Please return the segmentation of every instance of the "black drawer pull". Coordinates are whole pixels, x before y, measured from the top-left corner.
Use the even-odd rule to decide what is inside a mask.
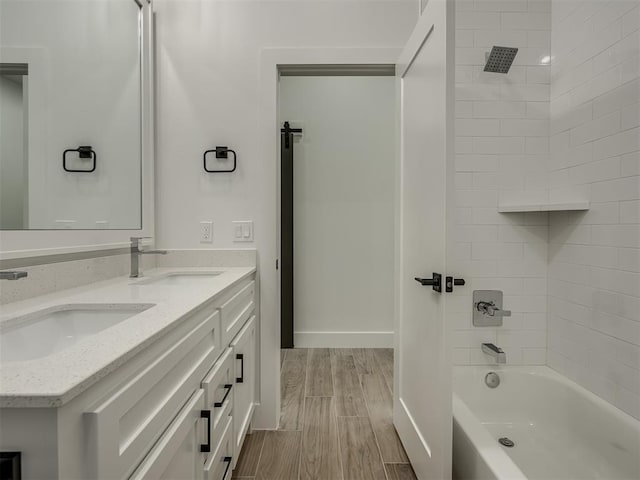
[[[240,377],[236,377],[236,383],[243,383],[244,381],[244,355],[242,354],[236,354],[236,359],[241,361],[241,372]]]
[[[201,418],[207,418],[207,443],[200,446],[200,452],[211,452],[211,414],[210,410],[201,410],[200,415]]]
[[[227,464],[227,468],[224,469],[224,473],[222,475],[222,480],[227,480],[227,473],[229,473],[229,467],[231,467],[231,460],[233,460],[233,457],[224,457],[224,458],[222,461],[222,462]]]
[[[222,480],[226,480],[227,479],[227,475],[232,462],[232,457],[230,456],[226,456],[223,460],[224,463],[227,463],[227,466],[223,475]]]
[[[215,402],[214,405],[215,408],[219,408],[222,407],[227,398],[230,393],[233,386],[233,384],[225,384],[224,387],[226,390],[226,392],[224,396],[220,402]]]

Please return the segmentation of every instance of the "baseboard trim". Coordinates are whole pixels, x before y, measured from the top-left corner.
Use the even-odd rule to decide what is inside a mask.
[[[353,347],[358,348],[393,348],[394,332],[294,332],[294,344],[296,348],[349,348]]]

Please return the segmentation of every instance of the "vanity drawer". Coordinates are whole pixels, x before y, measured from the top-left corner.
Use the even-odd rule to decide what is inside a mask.
[[[220,307],[222,332],[222,345],[228,345],[251,315],[255,307],[255,281],[251,281],[248,285],[243,288]]]
[[[169,347],[165,341],[161,351],[155,352],[151,362],[133,362],[137,367],[124,366],[132,369],[131,375],[108,396],[84,414],[86,425],[88,463],[91,467],[93,478],[126,478],[142,460],[195,391],[200,389],[201,380],[219,355],[220,317],[217,309],[213,314],[209,308],[194,313],[192,317],[185,319],[177,331],[168,333]],[[202,390],[202,402],[204,407],[204,394]]]
[[[194,455],[193,451],[197,452],[202,444],[200,424],[201,418],[201,412],[204,406],[204,394],[203,390],[198,390],[192,396],[142,462],[128,480],[169,480],[197,478],[201,471],[202,465],[199,455]]]
[[[220,443],[214,454],[211,455],[204,467],[204,480],[230,480],[232,475],[233,453],[232,417],[228,417],[227,421],[224,427]]]
[[[231,348],[228,348],[210,371],[202,382],[201,386],[205,393],[205,408],[211,412],[211,420],[210,424],[213,449],[214,451],[217,443],[222,436],[227,421],[232,412],[234,391],[234,371],[233,352]]]

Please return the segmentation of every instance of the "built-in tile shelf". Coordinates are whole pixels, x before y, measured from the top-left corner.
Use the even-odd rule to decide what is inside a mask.
[[[589,201],[575,201],[573,202],[557,202],[535,203],[502,203],[498,205],[498,212],[503,213],[532,212],[570,211],[584,211],[589,210],[590,205]]]

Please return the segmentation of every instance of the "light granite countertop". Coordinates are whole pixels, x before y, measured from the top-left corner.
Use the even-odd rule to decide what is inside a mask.
[[[145,277],[138,279],[121,277],[0,306],[0,328],[11,328],[13,318],[61,305],[80,304],[156,304],[150,308],[93,335],[83,339],[68,348],[48,356],[24,361],[0,362],[0,407],[6,408],[43,407],[57,407],[63,405],[120,366],[176,326],[184,317],[207,301],[214,299],[230,286],[248,277],[256,271],[255,267],[192,268],[161,268],[145,271]],[[158,285],[141,283],[153,277],[180,272],[207,272],[211,271],[224,272],[219,275],[196,284],[184,285]]]

